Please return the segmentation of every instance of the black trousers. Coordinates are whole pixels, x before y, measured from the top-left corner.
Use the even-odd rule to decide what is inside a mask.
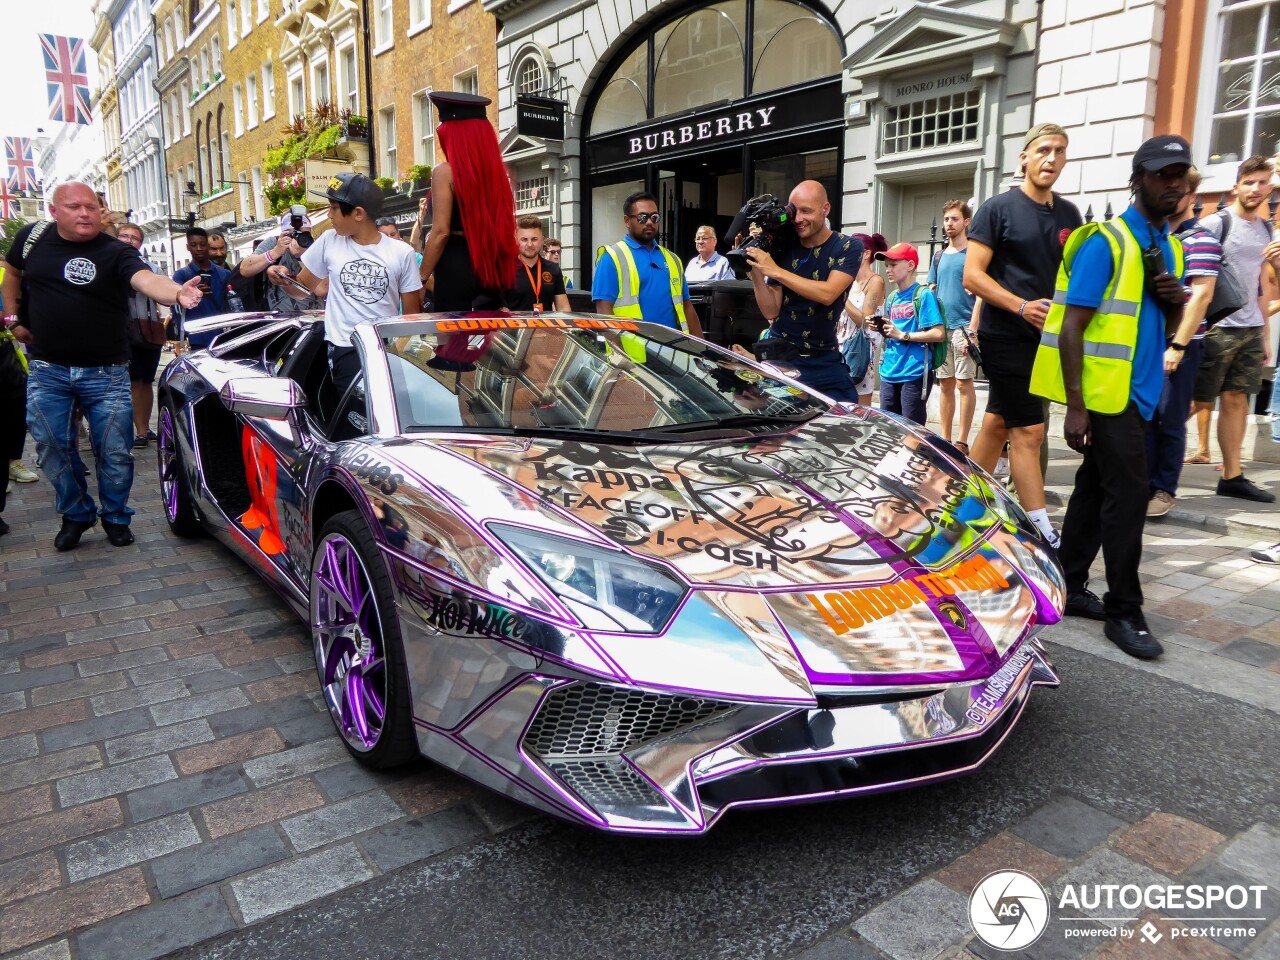
[[[1111,416],[1089,412],[1092,439],[1077,474],[1061,531],[1059,555],[1069,591],[1075,592],[1086,588],[1090,568],[1101,547],[1104,559],[1108,591],[1103,599],[1109,618],[1141,613],[1143,600],[1139,572],[1142,550],[1142,538],[1150,492],[1145,453],[1145,422],[1132,402],[1122,414]]]
[[[0,390],[0,467],[4,472],[0,477],[0,514],[6,506],[6,494],[8,482],[8,464],[10,460],[16,460],[22,457],[27,432],[26,419],[26,395],[25,386],[20,388],[14,387]]]

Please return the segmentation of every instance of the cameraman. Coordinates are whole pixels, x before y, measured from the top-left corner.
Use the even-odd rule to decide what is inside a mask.
[[[240,266],[240,274],[245,277],[254,277],[276,263],[281,265],[295,278],[302,270],[301,258],[304,250],[312,244],[311,222],[305,214],[291,210],[279,216],[280,236],[266,238],[257,245],[253,254],[244,258]],[[324,296],[312,294],[303,299],[295,299],[282,287],[268,283],[265,290],[266,310],[294,313],[303,310],[322,310],[325,306]]]
[[[789,251],[778,250],[782,265],[760,247],[748,247],[746,253],[751,263],[750,275],[757,303],[771,325],[768,339],[781,341],[772,356],[798,370],[798,381],[834,400],[857,403],[857,388],[839,351],[836,331],[846,294],[858,273],[863,253],[861,241],[832,231],[825,221],[831,209],[824,186],[811,180],[800,183],[788,198],[795,209],[794,221],[795,239]]]

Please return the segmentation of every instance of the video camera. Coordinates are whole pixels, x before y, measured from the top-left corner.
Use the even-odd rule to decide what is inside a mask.
[[[306,207],[302,204],[295,204],[290,207],[291,221],[294,232],[294,237],[299,246],[304,249],[308,248],[314,241],[313,236],[309,230],[303,230],[303,225],[306,221]]]
[[[749,231],[749,225],[756,225],[760,231],[749,238],[738,248],[728,251],[725,255],[731,266],[740,275],[745,274],[751,265],[745,251],[753,246],[771,254],[789,248],[794,238],[794,218],[797,210],[794,205],[782,202],[769,193],[749,200],[740,210],[727,231],[728,237],[736,237]]]

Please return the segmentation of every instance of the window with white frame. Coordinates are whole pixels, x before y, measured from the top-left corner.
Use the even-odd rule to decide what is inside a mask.
[[[942,147],[962,143],[972,143],[978,140],[979,122],[980,90],[967,91],[886,107],[883,128],[882,153],[886,155]]]
[[[182,117],[182,135],[186,136],[190,134],[191,112],[190,106],[191,102],[191,91],[186,80],[181,85]]]
[[[376,46],[381,49],[391,46],[393,42],[393,21],[392,0],[374,0],[375,6],[375,24],[374,41]]]
[[[242,36],[247,36],[251,30],[253,25],[253,19],[252,12],[253,0],[241,0],[241,25],[240,32]]]
[[[550,175],[535,175],[517,181],[515,194],[516,210],[522,212],[532,212],[542,210],[549,210],[550,200]]]
[[[263,88],[263,110],[262,115],[264,119],[271,119],[275,114],[275,101],[276,97],[275,84],[275,72],[274,63],[269,60],[264,63],[262,68]]]
[[[252,213],[250,205],[251,199],[249,191],[250,186],[247,171],[243,171],[236,174],[239,190],[240,223],[244,223],[248,221]]]
[[[257,0],[258,10],[258,22],[262,22],[270,17],[271,13],[271,0]]]
[[[425,90],[413,95],[414,153],[414,162],[418,164],[434,165],[434,126],[431,103],[428,94]]]
[[[224,129],[221,135],[221,146],[217,176],[212,192],[231,191],[232,185],[223,179],[231,162],[230,133]]]
[[[227,18],[227,24],[228,48],[233,50],[239,40],[239,18],[238,13],[237,0],[227,0],[226,14]],[[246,0],[246,3],[251,1]]]
[[[235,84],[232,91],[234,132],[237,137],[242,136],[244,129],[242,117],[244,108],[242,88],[240,84]]]
[[[399,175],[397,163],[396,122],[395,109],[393,105],[379,111],[379,136],[383,151],[383,175],[395,178]]]
[[[251,171],[250,177],[252,184],[254,207],[254,218],[260,220],[265,217],[263,175],[261,166],[255,166]]]
[[[535,54],[529,54],[522,59],[515,72],[515,85],[517,95],[541,95],[545,88],[545,72],[540,58]]]
[[[201,47],[199,62],[199,79],[202,85],[209,81],[210,73],[210,59],[208,46]]]
[[[211,41],[212,51],[212,66],[214,74],[221,74],[223,69],[221,41],[220,36],[214,35]]]
[[[479,95],[478,68],[474,67],[465,72],[455,75],[454,80],[454,91],[461,92],[475,95]]]
[[[291,116],[298,116],[306,113],[305,85],[303,77],[300,73],[289,77],[289,108]]]
[[[339,86],[338,106],[347,108],[353,113],[359,114],[359,76],[355,46],[351,45],[342,49],[338,52],[339,62]]]
[[[429,26],[431,13],[430,0],[409,0],[409,32],[411,33]]]
[[[327,59],[313,63],[312,79],[313,83],[312,89],[313,93],[312,102],[317,103],[324,101],[332,102],[329,80],[329,67]]]
[[[259,112],[257,74],[249,73],[246,77],[246,88],[247,126],[249,130],[255,128],[259,122]]]
[[[1252,155],[1274,156],[1280,147],[1280,5],[1249,0],[1222,0],[1219,16],[1216,87],[1213,95],[1209,163],[1237,163]]]
[[[166,20],[164,26],[163,46],[165,59],[166,62],[172,60],[174,53],[174,37],[173,26],[171,20]]]

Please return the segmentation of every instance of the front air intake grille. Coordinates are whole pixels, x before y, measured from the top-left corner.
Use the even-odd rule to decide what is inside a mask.
[[[651,694],[596,684],[574,683],[549,692],[522,743],[528,753],[538,758],[553,776],[592,807],[612,813],[624,813],[637,807],[670,811],[670,803],[620,756],[627,750],[671,734],[732,709],[724,703],[692,697]]]
[[[615,756],[632,747],[669,734],[685,726],[705,720],[725,708],[723,704],[699,698],[651,694],[593,684],[580,683],[557,689],[548,695],[525,739],[525,748],[547,761],[567,757]]]

